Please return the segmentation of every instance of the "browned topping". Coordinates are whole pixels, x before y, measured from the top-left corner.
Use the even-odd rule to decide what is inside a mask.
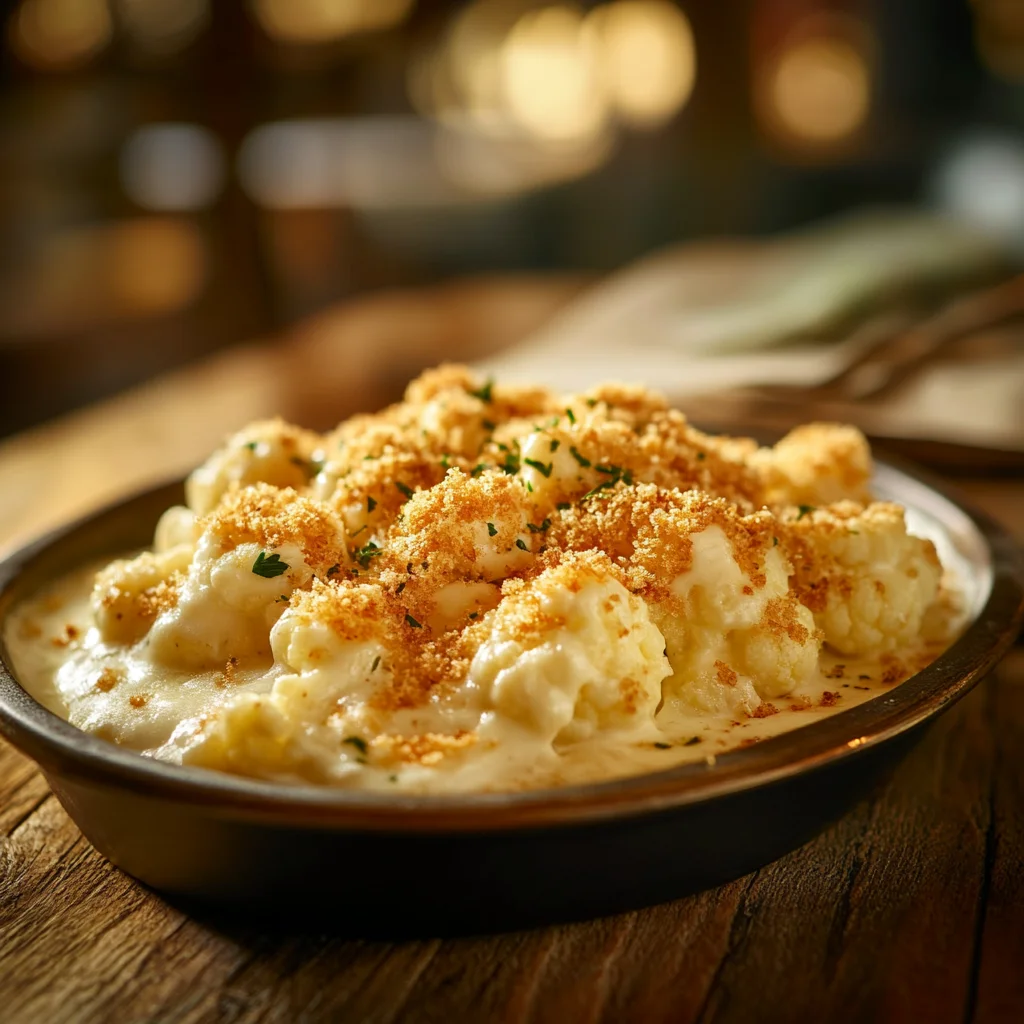
[[[116,670],[110,667],[106,667],[99,673],[94,685],[96,690],[103,692],[109,692],[117,685],[121,678],[121,674]]]
[[[714,664],[715,666],[717,679],[720,684],[726,686],[735,686],[737,681],[737,673],[728,665],[724,661],[716,660]]]
[[[375,760],[383,764],[402,762],[433,766],[438,764],[444,759],[474,746],[478,741],[477,733],[460,730],[452,735],[435,733],[407,736],[377,735],[369,744]]]
[[[129,699],[129,703],[133,708],[140,709],[145,706],[149,699],[149,695],[141,695],[137,694],[131,696]]]
[[[760,719],[770,717],[778,713],[779,710],[773,703],[763,702],[751,712],[751,718]]]
[[[234,657],[229,657],[226,662],[223,670],[215,684],[220,687],[232,685],[236,682],[236,672],[238,664],[238,659]]]
[[[841,696],[838,692],[824,691],[819,702],[821,707],[832,707],[836,705],[841,698]]]

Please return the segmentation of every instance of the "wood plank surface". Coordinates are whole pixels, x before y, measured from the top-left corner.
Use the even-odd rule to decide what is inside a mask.
[[[983,1023],[1024,1020],[1024,649],[1018,647],[991,677],[933,728],[888,781],[814,842],[743,879],[689,898],[608,919],[495,936],[391,943],[261,929],[248,922],[190,917],[107,864],[80,835],[29,760],[0,743],[0,1022],[54,1022],[533,1021],[975,1021]],[[195,463],[225,431],[248,419],[278,411],[317,427],[392,397],[410,372],[434,359],[440,347],[457,359],[508,340],[539,322],[578,288],[578,282],[493,282],[369,303],[315,323],[281,344],[241,349],[0,445],[0,545],[11,545],[107,497]],[[1017,530],[1024,521],[1024,480],[1005,479],[968,483],[973,497]],[[367,364],[366,340],[376,344],[377,359]],[[329,355],[330,373],[315,369]]]

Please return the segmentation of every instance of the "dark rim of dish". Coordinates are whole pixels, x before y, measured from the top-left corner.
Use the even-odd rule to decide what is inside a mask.
[[[761,787],[850,758],[908,732],[963,696],[1012,645],[1024,616],[1024,557],[1006,531],[986,514],[966,505],[925,473],[899,465],[896,476],[930,489],[968,519],[987,545],[992,587],[979,613],[958,640],[925,669],[881,695],[819,721],[717,756],[713,764],[697,762],[601,782],[505,793],[405,795],[264,782],[204,769],[162,763],[83,732],[44,708],[23,690],[9,671],[5,649],[0,660],[0,731],[56,778],[69,777],[207,808],[211,814],[318,828],[385,831],[464,832],[564,826],[669,810]],[[0,564],[0,600],[26,566],[50,547],[133,500],[131,496],[69,524],[7,556]],[[877,469],[892,476],[894,466],[879,460]],[[140,498],[159,489],[151,487],[133,497]]]

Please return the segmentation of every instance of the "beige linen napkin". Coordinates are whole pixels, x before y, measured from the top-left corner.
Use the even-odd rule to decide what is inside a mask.
[[[880,340],[926,315],[953,295],[1008,274],[1008,259],[997,243],[967,227],[922,211],[866,211],[779,240],[690,244],[668,249],[619,272],[583,295],[532,336],[478,364],[481,370],[503,380],[539,380],[566,391],[614,378],[656,386],[697,419],[722,427],[730,421],[786,423],[824,414],[856,422],[875,435],[935,440],[1024,451],[1024,348],[1019,331],[970,336],[971,349],[952,343],[881,400],[854,401],[815,392],[880,345]],[[773,387],[789,391],[784,403],[771,394]]]

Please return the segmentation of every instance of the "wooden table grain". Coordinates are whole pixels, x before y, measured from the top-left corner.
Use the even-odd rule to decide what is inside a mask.
[[[1019,646],[984,683],[934,727],[889,780],[815,841],[751,875],[703,894],[612,918],[504,935],[385,943],[348,939],[351,921],[331,933],[292,934],[247,922],[192,918],[109,865],[83,839],[30,761],[0,743],[0,1019],[8,1024],[47,1022],[537,1021],[746,1022],[759,1020],[993,1022],[1024,1021],[1024,651]],[[97,502],[194,464],[226,431],[249,418],[279,412],[317,427],[392,397],[402,379],[443,352],[454,359],[505,343],[551,314],[579,286],[577,281],[493,280],[371,300],[322,319],[283,341],[249,346],[155,382],[120,398],[0,444],[0,546],[10,546]],[[1019,534],[1024,530],[1024,480],[990,478],[961,486]]]

